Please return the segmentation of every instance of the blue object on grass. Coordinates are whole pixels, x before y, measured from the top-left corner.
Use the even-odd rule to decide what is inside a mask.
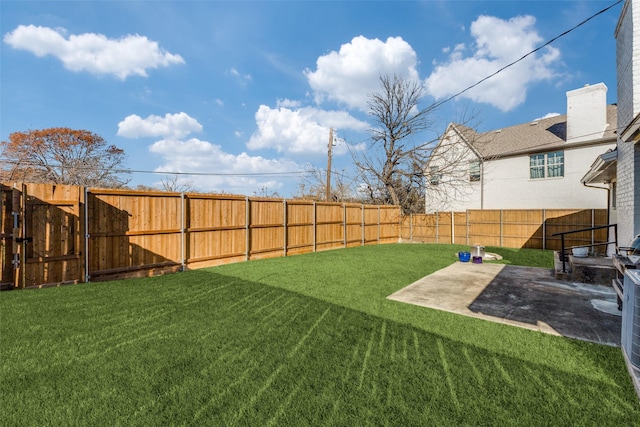
[[[457,253],[460,261],[463,262],[468,262],[470,261],[471,253],[469,252],[462,251]]]

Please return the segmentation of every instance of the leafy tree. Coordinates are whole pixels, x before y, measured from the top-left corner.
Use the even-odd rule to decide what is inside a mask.
[[[8,140],[0,143],[2,163],[2,179],[41,183],[50,183],[112,188],[124,186],[129,181],[122,178],[122,166],[125,160],[124,150],[107,143],[102,137],[89,131],[64,128],[49,128],[45,129],[11,133]]]

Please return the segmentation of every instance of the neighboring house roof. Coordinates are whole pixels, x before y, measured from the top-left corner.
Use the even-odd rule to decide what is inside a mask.
[[[640,114],[638,114],[626,128],[622,131],[620,135],[620,139],[624,142],[632,142],[630,141],[638,142],[640,134]]]
[[[581,180],[582,183],[586,185],[593,184],[603,184],[608,183],[615,179],[617,174],[617,149],[613,149],[606,152],[606,153],[599,155],[593,163],[588,171]]]
[[[566,148],[566,137],[567,115],[560,115],[483,133],[478,133],[474,130],[458,123],[454,125],[459,134],[485,159]],[[616,138],[617,118],[617,106],[613,104],[607,106],[607,127],[602,138],[596,138],[592,140],[575,143],[575,146],[586,145],[604,141],[614,142]]]

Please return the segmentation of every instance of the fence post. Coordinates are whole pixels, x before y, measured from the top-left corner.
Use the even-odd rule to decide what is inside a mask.
[[[317,205],[316,201],[313,201],[313,252],[316,252],[317,248]]]
[[[542,228],[543,236],[542,249],[545,250],[546,250],[546,209],[543,209],[542,212]]]
[[[410,217],[410,241],[413,242],[413,215],[411,212]],[[401,226],[401,231],[400,235],[402,236],[402,228]]]
[[[347,245],[347,210],[346,205],[343,201],[343,234],[344,246],[346,249]]]
[[[451,217],[451,244],[454,244],[455,240],[455,232],[454,215],[454,211],[451,211],[450,215]]]
[[[283,225],[284,229],[283,242],[283,256],[285,257],[287,256],[288,248],[288,230],[287,226],[288,222],[287,201],[285,198],[283,201],[283,206],[284,210],[283,215]]]
[[[378,206],[378,238],[377,240],[379,245],[380,241],[381,233],[380,214],[380,206]]]
[[[466,213],[466,244],[469,245],[469,211],[467,208]]]
[[[500,209],[500,247],[503,247],[504,245],[504,237],[503,232],[504,234],[503,227],[503,209]]]
[[[185,216],[185,193],[181,191],[181,271],[186,271],[185,254],[185,250],[186,246],[185,241],[185,223],[186,225]]]
[[[87,187],[84,187],[84,240],[85,264],[84,268],[85,274],[85,282],[90,282],[89,265],[90,260],[89,255],[89,250],[90,246],[89,242],[90,236],[88,226],[89,228],[88,215],[88,197],[89,191]]]
[[[365,246],[365,205],[363,204],[361,205],[362,223],[362,234],[361,232],[362,240],[362,246]]]
[[[436,243],[439,243],[439,212],[437,211],[434,213],[435,217],[435,223],[436,239]]]
[[[249,262],[250,256],[250,238],[251,240],[250,231],[250,222],[251,214],[250,209],[251,205],[250,200],[247,195],[245,198],[246,205],[245,210],[246,210],[245,227],[245,232],[246,236],[245,241],[245,260]]]
[[[403,214],[402,209],[399,205],[398,210],[398,215],[399,222],[398,224],[399,226],[398,231],[399,229],[398,243],[401,243],[402,241],[402,232],[403,218]]]
[[[595,230],[592,228],[595,227],[595,209],[592,208],[591,211],[591,228],[592,226],[591,235],[591,242],[592,246],[595,242]],[[593,245],[591,248],[592,249],[594,249]]]

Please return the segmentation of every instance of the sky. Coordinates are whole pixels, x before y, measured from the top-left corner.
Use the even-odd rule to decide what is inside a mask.
[[[330,128],[335,130],[331,174],[355,188],[359,182],[351,154],[369,149],[372,120],[367,106],[370,95],[380,90],[380,76],[395,74],[424,85],[426,95],[419,108],[446,100],[616,2],[612,0],[568,1],[432,1],[16,1],[0,1],[0,139],[5,142],[11,133],[55,127],[90,130],[125,151],[130,188],[140,185],[161,188],[162,180],[185,184],[195,191],[264,196],[294,197],[314,182],[309,170],[326,171]],[[452,122],[467,121],[481,132],[511,126],[555,114],[566,114],[566,91],[601,82],[608,86],[607,103],[616,103],[614,30],[622,7],[621,3],[514,65],[442,105],[431,114],[432,128],[409,143],[433,140]]]

